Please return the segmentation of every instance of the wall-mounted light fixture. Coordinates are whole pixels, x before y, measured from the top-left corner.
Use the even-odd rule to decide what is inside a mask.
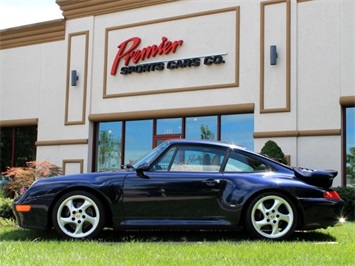
[[[275,45],[271,45],[270,48],[270,65],[277,65],[277,56],[278,58],[277,50],[277,46]]]
[[[79,78],[77,74],[77,71],[75,70],[71,70],[71,86],[76,86],[77,84],[77,82]]]

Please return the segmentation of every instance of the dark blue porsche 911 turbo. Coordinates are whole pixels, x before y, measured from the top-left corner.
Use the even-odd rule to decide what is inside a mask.
[[[287,238],[296,230],[310,230],[334,226],[340,223],[344,202],[331,187],[337,172],[288,167],[273,160],[231,144],[201,140],[179,140],[167,140],[133,165],[127,165],[120,171],[82,174],[41,179],[35,182],[22,197],[14,202],[13,209],[20,227],[31,229],[49,229],[54,227],[62,236],[70,238],[94,238],[105,227],[121,230],[175,229],[219,229],[232,230],[245,228],[253,237],[278,240]]]

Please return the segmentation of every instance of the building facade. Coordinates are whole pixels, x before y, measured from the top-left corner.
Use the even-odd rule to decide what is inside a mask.
[[[0,113],[2,169],[8,166],[22,164],[30,159],[47,160],[61,166],[66,174],[117,169],[122,165],[133,161],[164,140],[170,138],[207,138],[231,142],[259,152],[268,140],[274,140],[286,155],[291,165],[319,169],[334,169],[340,172],[333,185],[354,185],[355,152],[355,2],[351,0],[278,0],[264,1],[148,0],[92,1],[57,0],[65,19],[23,26],[0,31],[1,108]]]

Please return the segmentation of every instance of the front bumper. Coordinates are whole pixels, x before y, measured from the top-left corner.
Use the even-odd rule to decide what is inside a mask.
[[[39,230],[48,229],[50,226],[50,218],[48,215],[49,205],[49,201],[47,201],[42,198],[39,200],[33,200],[30,202],[22,202],[20,197],[19,201],[14,201],[12,207],[13,212],[16,218],[16,220],[19,226],[26,229],[34,229]],[[29,211],[17,211],[16,208],[17,205],[30,205],[31,207]]]

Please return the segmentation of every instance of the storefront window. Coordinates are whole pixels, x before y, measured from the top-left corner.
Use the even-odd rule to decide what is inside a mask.
[[[126,121],[125,142],[125,156],[124,158],[125,164],[132,164],[142,156],[148,152],[152,149],[153,129],[153,120],[143,120],[139,121]]]
[[[254,114],[232,114],[230,115],[223,115],[196,117],[176,118],[167,118],[146,120],[128,121],[103,122],[98,124],[99,131],[98,135],[97,158],[96,165],[97,171],[114,170],[120,168],[122,164],[133,164],[142,156],[153,148],[167,139],[172,138],[204,139],[221,140],[245,147],[251,150],[255,149],[253,136],[254,128]]]
[[[0,145],[1,171],[5,171],[7,167],[11,167],[12,166],[17,167],[21,167],[26,166],[26,162],[32,161],[36,160],[36,150],[35,143],[37,139],[37,126],[30,126],[28,127],[4,128],[0,128],[0,134],[1,138]]]
[[[115,170],[120,169],[121,165],[121,153],[122,131],[122,122],[106,122],[99,124],[98,144],[97,167],[97,171],[102,171]]]
[[[347,186],[355,186],[355,107],[351,107],[353,108],[346,108],[346,130],[345,134],[346,142],[346,183]]]
[[[221,115],[221,135],[220,139],[223,141],[235,144],[241,146],[245,147],[253,152],[254,148],[254,141],[253,137],[254,129],[254,114],[236,114],[232,115]]]
[[[192,117],[186,118],[186,135],[185,133],[186,138],[193,139],[204,139],[217,140],[217,116],[207,116],[203,117]]]
[[[1,139],[0,144],[0,149],[1,168],[1,172],[5,171],[7,167],[13,166],[12,163],[12,144],[13,128],[1,128],[0,131],[0,135]]]
[[[157,121],[157,125],[156,134],[158,135],[177,134],[181,134],[182,132],[182,118],[171,118],[167,119],[158,119]]]

